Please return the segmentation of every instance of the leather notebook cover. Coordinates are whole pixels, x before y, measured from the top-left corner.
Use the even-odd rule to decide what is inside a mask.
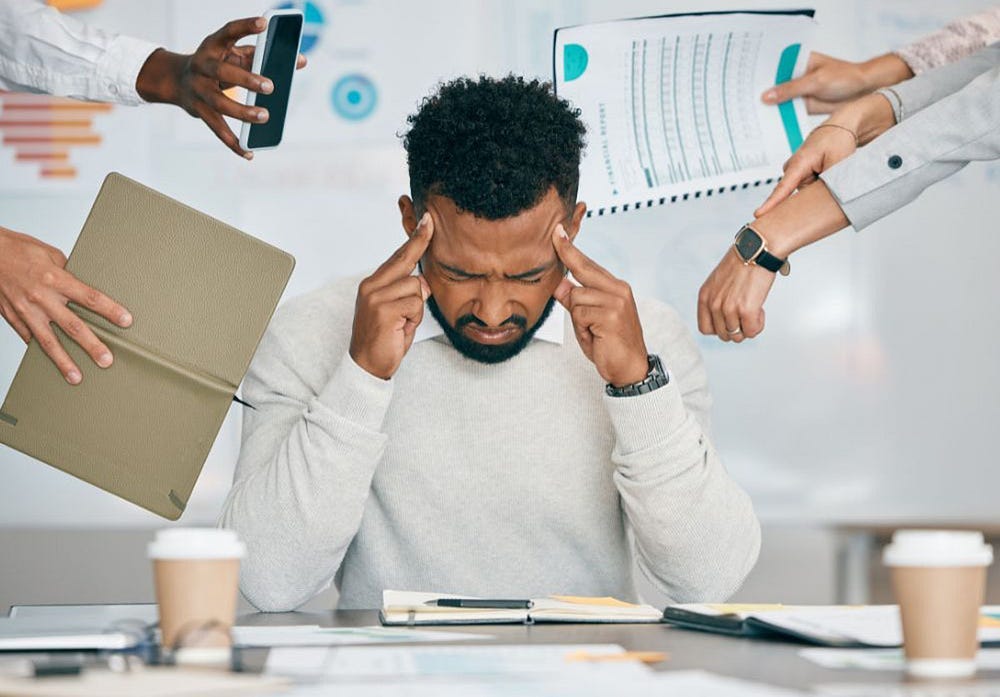
[[[66,266],[78,278],[122,303],[133,315],[133,325],[125,330],[76,305],[71,306],[114,353],[114,363],[109,369],[99,369],[81,348],[55,327],[62,344],[84,373],[81,385],[70,386],[34,340],[29,345],[0,412],[0,442],[169,519],[176,520],[183,511],[213,443],[294,267],[294,257],[114,172],[106,178]]]

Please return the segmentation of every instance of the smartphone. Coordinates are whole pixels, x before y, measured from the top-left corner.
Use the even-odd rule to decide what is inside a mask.
[[[253,123],[243,122],[240,137],[240,144],[243,149],[251,151],[274,148],[281,142],[294,73],[300,46],[304,20],[302,11],[295,9],[269,11],[266,15],[267,29],[258,35],[252,71],[271,80],[275,88],[269,95],[247,91],[247,105],[265,108],[269,111],[269,120],[264,123]]]

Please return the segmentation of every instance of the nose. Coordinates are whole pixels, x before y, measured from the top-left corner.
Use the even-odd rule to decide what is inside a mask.
[[[480,285],[479,293],[474,306],[474,315],[491,327],[498,327],[513,314],[511,300],[503,287],[505,284],[484,279]]]

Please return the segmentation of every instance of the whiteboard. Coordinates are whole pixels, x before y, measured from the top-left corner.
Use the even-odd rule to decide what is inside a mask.
[[[992,434],[1000,417],[997,315],[1000,201],[1000,165],[973,165],[897,214],[857,235],[848,231],[796,255],[793,275],[778,280],[767,305],[769,327],[761,338],[738,346],[699,336],[715,399],[713,437],[732,474],[751,494],[763,521],[864,521],[915,516],[990,521],[1000,518],[989,492],[1000,490]],[[705,8],[700,4],[624,0],[611,6],[596,0],[447,1],[313,0],[323,19],[311,22],[311,67],[296,78],[285,144],[247,164],[226,151],[202,124],[169,107],[116,108],[94,122],[103,143],[72,153],[78,176],[65,181],[45,180],[0,145],[0,224],[41,238],[68,251],[106,172],[119,171],[294,254],[299,262],[285,297],[300,294],[334,277],[358,273],[379,263],[402,240],[395,198],[408,191],[403,150],[395,135],[418,102],[439,81],[461,74],[516,72],[550,78],[552,30],[559,25]],[[673,303],[696,333],[695,304],[699,286],[766,192],[753,189],[585,222],[579,245],[643,294]],[[161,519],[21,454],[0,447],[0,527],[159,527]],[[820,51],[858,60],[887,50],[990,2],[835,2],[816,2]],[[268,8],[253,1],[106,0],[99,9],[80,14],[94,23],[190,50],[215,26]],[[239,443],[239,413],[233,407],[181,522],[192,524],[214,523],[230,483]],[[375,103],[365,118],[347,119],[330,100],[339,79],[366,77]],[[0,326],[0,390],[6,392],[24,349],[15,333]],[[780,2],[717,2],[711,9],[787,8]]]

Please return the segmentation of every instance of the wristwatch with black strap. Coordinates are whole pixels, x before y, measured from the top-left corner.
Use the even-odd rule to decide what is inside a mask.
[[[767,249],[767,243],[764,237],[747,223],[737,232],[733,245],[733,250],[745,265],[753,263],[769,271],[787,276],[790,272],[790,264],[787,258],[782,259],[770,253]]]
[[[647,354],[649,369],[645,380],[619,387],[607,383],[605,390],[607,395],[611,397],[625,397],[642,395],[653,391],[669,383],[669,375],[665,370],[659,357],[654,354]]]

